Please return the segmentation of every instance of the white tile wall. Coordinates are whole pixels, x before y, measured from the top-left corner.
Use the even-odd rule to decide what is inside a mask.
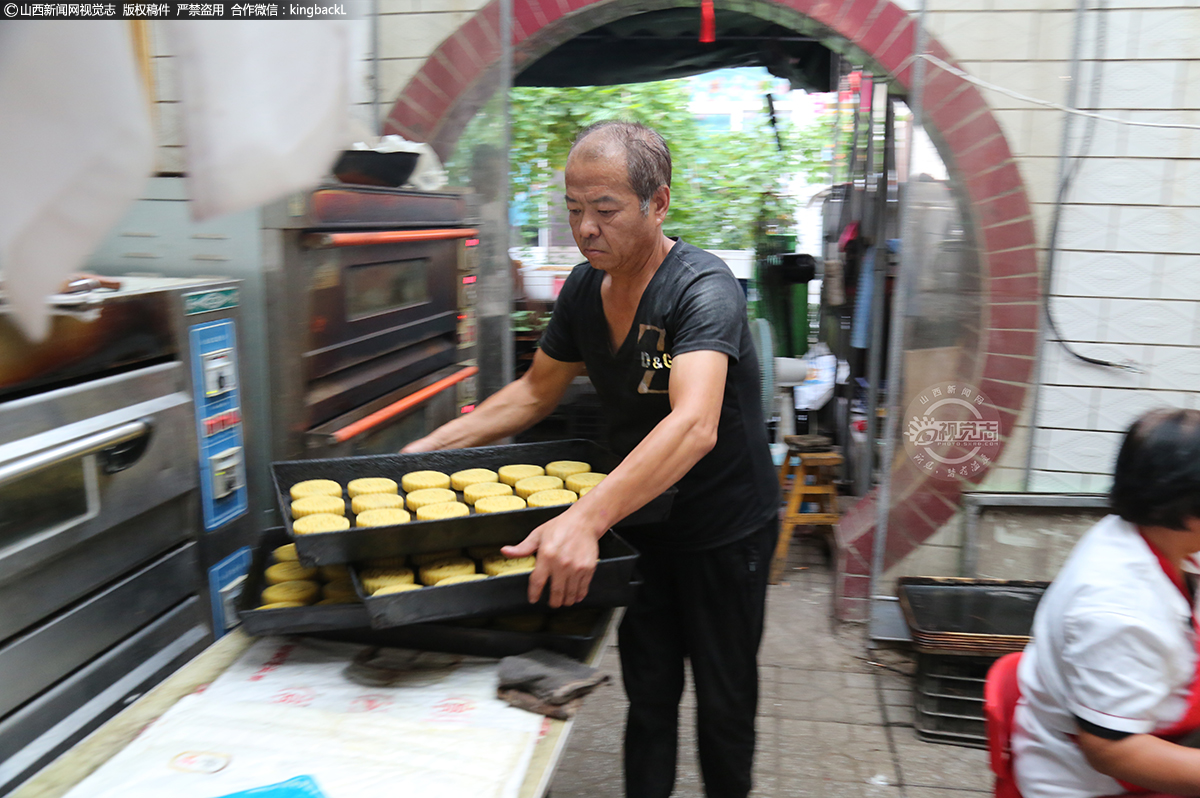
[[[1071,355],[1060,345],[1049,341],[1042,349],[1044,367],[1043,380],[1047,385],[1101,386],[1134,388],[1150,387],[1154,355],[1156,348],[1143,345],[1075,344],[1071,347],[1084,356],[1118,363],[1129,362],[1142,365],[1146,373],[1138,373],[1091,364],[1077,359]]]
[[[1171,61],[1125,61],[1112,63],[1106,70],[1100,94],[1100,107],[1108,109],[1170,109],[1173,105],[1173,93],[1178,75],[1178,63]]]
[[[1154,252],[1188,254],[1200,253],[1200,208],[1144,207],[1120,208],[1113,250],[1133,252]]]
[[[1163,159],[1148,159],[1087,158],[1078,170],[1070,188],[1069,201],[1127,205],[1157,205],[1162,203],[1167,166],[1174,162]]]
[[[1143,253],[1117,253],[1062,251],[1056,255],[1053,293],[1071,296],[1157,298],[1155,268],[1157,256]]]
[[[1181,299],[1200,301],[1200,256],[1196,255],[1162,255],[1161,277],[1157,287],[1157,296],[1164,298]]]
[[[1099,251],[1111,251],[1115,246],[1117,237],[1116,222],[1117,210],[1115,206],[1070,204],[1063,207],[1060,219],[1057,245],[1063,249]],[[1082,198],[1075,195],[1075,201]]]
[[[1130,390],[1102,388],[1095,388],[1099,399],[1093,427],[1098,430],[1119,432],[1124,433],[1136,418],[1153,409],[1163,407],[1187,407],[1191,396],[1185,393],[1166,391]]]
[[[1149,387],[1157,389],[1200,392],[1200,348],[1194,347],[1148,347],[1150,363],[1149,376]]]
[[[968,58],[978,61],[1023,61],[1035,58],[1037,41],[1036,27],[1042,14],[1024,11],[984,12],[941,13],[939,40],[957,59]]]
[[[1109,299],[1093,297],[1055,297],[1051,300],[1049,308],[1061,336],[1068,341],[1107,342],[1105,335],[1109,311]]]
[[[405,58],[401,59],[381,59],[379,65],[381,95],[385,100],[385,107],[389,108],[394,103],[395,99],[403,88],[419,70],[423,63],[423,59],[417,58]]]
[[[1089,387],[1072,387],[1048,385],[1043,387],[1040,396],[1040,404],[1037,421],[1040,428],[1080,429],[1094,426],[1092,408],[1094,403],[1093,394],[1097,389]]]
[[[1077,473],[1065,473],[1035,470],[1030,474],[1030,492],[1059,493],[1075,493],[1088,492],[1089,475]]]
[[[1062,149],[1062,127],[1065,114],[1055,110],[1039,108],[1029,109],[1029,129],[1027,149],[1024,154],[1057,159]],[[1082,126],[1077,119],[1073,126],[1073,131],[1079,131]],[[1053,168],[1053,177],[1057,180],[1058,169],[1056,161]],[[1071,152],[1078,151],[1072,148]]]
[[[1130,58],[1166,59],[1179,60],[1200,59],[1200,12],[1194,4],[1185,11],[1181,8],[1169,9],[1149,9],[1136,12],[1140,17],[1136,37],[1131,48]],[[1119,12],[1111,12],[1114,16]]]
[[[1149,300],[1112,298],[1108,302],[1108,317],[1104,332],[1104,341],[1112,343],[1140,343],[1156,345],[1179,345],[1186,346],[1195,344],[1197,310],[1200,304],[1186,301]]]
[[[1168,187],[1167,195],[1164,199],[1164,204],[1180,206],[1200,206],[1200,161],[1194,160],[1180,160],[1172,162],[1171,178]],[[1200,81],[1200,73],[1196,77]]]
[[[1035,466],[1049,471],[1101,474],[1110,473],[1122,435],[1116,433],[1086,430],[1059,430],[1051,429],[1040,431],[1034,447]]]
[[[1194,130],[1171,128],[1155,128],[1129,125],[1126,130],[1126,152],[1132,157],[1134,153],[1153,154],[1157,157],[1170,158],[1185,158],[1200,157],[1200,138]],[[1158,111],[1134,110],[1121,112],[1104,112],[1109,115],[1138,122],[1200,125],[1200,112],[1176,110]]]

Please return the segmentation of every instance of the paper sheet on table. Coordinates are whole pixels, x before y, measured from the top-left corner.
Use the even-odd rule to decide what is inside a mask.
[[[309,640],[260,639],[204,692],[182,700],[126,748],[68,794],[69,798],[209,798],[276,783],[302,775],[310,776],[328,798],[393,794],[401,782],[407,795],[514,797],[523,781],[542,718],[512,708],[495,698],[496,662],[473,659],[441,670],[422,671],[402,687],[364,687],[347,681],[341,674],[362,646]]]

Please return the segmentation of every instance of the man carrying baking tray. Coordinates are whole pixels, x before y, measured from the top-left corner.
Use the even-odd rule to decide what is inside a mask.
[[[586,595],[598,555],[597,540],[612,526],[675,484],[679,488],[668,519],[660,523],[629,528],[622,533],[640,552],[639,570],[645,582],[621,622],[619,642],[623,679],[630,702],[624,748],[627,796],[668,796],[674,787],[678,732],[678,708],[684,684],[684,659],[690,659],[696,687],[699,755],[707,796],[744,797],[750,792],[758,689],[757,652],[762,633],[768,568],[777,536],[778,488],[761,411],[759,366],[750,335],[743,292],[728,267],[713,255],[662,233],[670,202],[671,156],[660,134],[639,124],[609,121],[581,131],[566,161],[566,201],[573,236],[587,261],[575,267],[564,286],[530,370],[472,411],[408,446],[405,452],[483,445],[524,430],[549,414],[585,366],[600,398],[621,465],[568,510],[534,530],[521,544],[503,549],[508,556],[539,555],[528,592],[532,603],[548,585],[551,607],[573,605]]]

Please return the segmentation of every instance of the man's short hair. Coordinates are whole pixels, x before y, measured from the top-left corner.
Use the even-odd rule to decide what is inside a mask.
[[[1110,494],[1111,510],[1127,521],[1139,525],[1184,529],[1188,517],[1200,518],[1200,410],[1164,408],[1151,411],[1137,419],[1127,432],[1117,457],[1114,479]]]
[[[670,186],[672,171],[672,161],[669,148],[661,135],[651,128],[640,123],[617,120],[605,120],[586,127],[576,137],[571,148],[571,154],[587,138],[596,134],[621,145],[625,153],[629,185],[639,200],[641,211],[645,216],[656,191],[663,186]]]

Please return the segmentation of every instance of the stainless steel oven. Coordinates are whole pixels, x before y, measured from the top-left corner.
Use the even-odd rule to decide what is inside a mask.
[[[267,209],[266,222],[280,238],[282,267],[268,274],[267,311],[271,345],[275,454],[280,459],[390,452],[448,420],[472,402],[473,342],[469,333],[473,310],[469,287],[475,280],[474,250],[479,232],[468,225],[467,195],[328,185]]]
[[[220,274],[241,280],[242,368],[245,410],[260,423],[248,430],[247,465],[252,515],[260,529],[278,523],[268,472],[270,460],[394,451],[474,404],[475,343],[474,300],[478,243],[471,193],[411,191],[328,183],[263,207],[197,224],[189,218],[186,183],[181,178],[155,178],[89,263],[89,269],[104,274],[150,272],[173,276]]]
[[[125,278],[104,283],[84,282],[74,291],[51,297],[52,325],[48,339],[33,345],[19,335],[0,302],[0,794],[4,794],[200,650],[225,628],[225,606],[233,602],[246,557],[237,550],[249,542],[237,326],[237,282]]]

